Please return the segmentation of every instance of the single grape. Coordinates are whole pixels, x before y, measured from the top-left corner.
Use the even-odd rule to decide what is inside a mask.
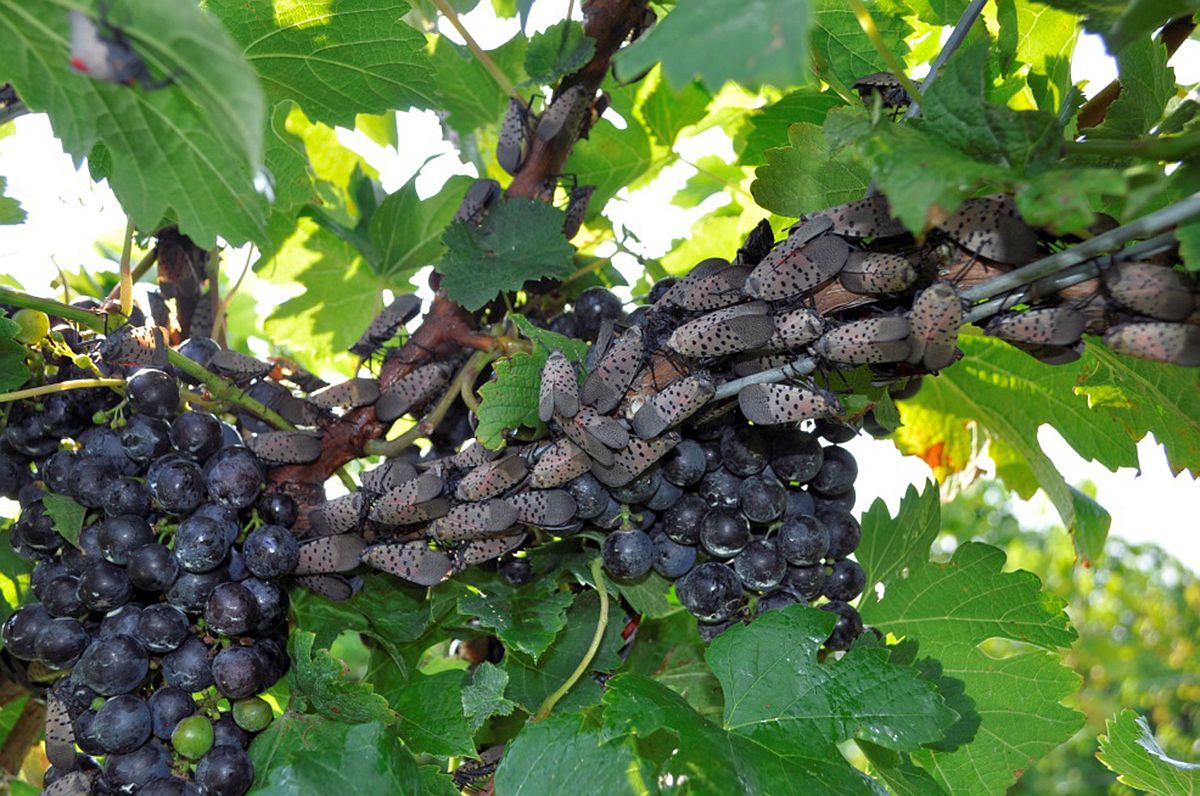
[[[145,650],[140,643],[130,636],[120,635],[109,638],[93,641],[76,664],[75,674],[82,683],[103,696],[112,696],[133,691],[144,680],[149,668],[149,661]]]
[[[60,576],[70,574],[61,561],[56,561],[47,559],[36,563],[30,575],[29,587],[35,598],[41,600],[43,596],[45,587],[52,581]]]
[[[835,560],[844,558],[854,552],[858,545],[861,537],[861,529],[857,520],[848,512],[843,510],[830,508],[818,509],[817,517],[828,527],[830,538],[830,546],[826,558]]]
[[[103,766],[105,783],[116,793],[139,793],[141,788],[152,781],[170,776],[171,755],[163,744],[156,739],[152,740],[129,754],[113,754],[106,757]]]
[[[238,446],[224,447],[209,458],[204,467],[204,478],[211,498],[217,502],[236,509],[246,508],[253,505],[265,483],[265,468],[248,448]]]
[[[132,460],[144,464],[152,461],[166,454],[171,448],[169,426],[165,421],[155,417],[139,414],[131,417],[120,433],[120,442],[126,456]]]
[[[866,584],[865,572],[857,562],[847,559],[835,561],[824,585],[824,593],[831,600],[847,602],[856,598],[861,594]]]
[[[228,572],[223,566],[209,572],[201,573],[182,572],[166,592],[166,598],[169,603],[189,613],[195,614],[202,613],[207,603],[208,598],[217,585],[228,580]]]
[[[287,528],[291,528],[297,519],[299,510],[296,501],[280,491],[262,495],[257,502],[257,509],[260,515],[268,523]]]
[[[685,545],[696,545],[700,540],[700,530],[702,521],[709,510],[708,504],[701,496],[694,494],[686,494],[664,515],[664,529],[667,535],[675,542]]]
[[[792,483],[803,484],[812,480],[818,473],[824,460],[824,450],[815,436],[801,430],[790,430],[774,438],[771,465],[780,479]]]
[[[857,435],[857,429],[849,424],[819,418],[815,423],[814,433],[831,443],[838,444],[850,441]]]
[[[831,446],[824,449],[824,458],[820,470],[810,484],[810,488],[816,496],[831,497],[843,494],[852,487],[857,476],[857,463],[850,452],[838,446]]]
[[[89,755],[104,755],[105,751],[94,734],[93,727],[97,711],[89,708],[75,717],[73,721],[73,727],[75,742],[83,752]]]
[[[211,413],[196,411],[187,411],[179,415],[170,426],[170,441],[180,454],[194,461],[203,462],[220,448],[222,444],[221,422]]]
[[[617,528],[622,522],[622,505],[614,499],[610,497],[602,512],[591,521],[593,525],[606,530],[612,530]]]
[[[499,573],[505,580],[514,585],[521,585],[532,581],[535,573],[532,566],[527,558],[509,558],[502,562],[498,568]]]
[[[232,700],[251,696],[263,690],[264,678],[263,668],[259,658],[248,647],[229,647],[220,651],[212,661],[211,671],[213,680],[221,694]]]
[[[238,726],[235,721],[232,713],[223,713],[220,718],[214,725],[214,747],[227,746],[244,749],[248,746],[250,739],[250,734]]]
[[[154,541],[154,533],[148,522],[142,517],[131,515],[120,515],[107,518],[101,522],[97,537],[101,554],[108,562],[121,566],[126,565],[133,551]]]
[[[815,502],[812,496],[806,491],[792,488],[787,490],[787,499],[784,513],[785,517],[795,517],[805,515],[815,515]]]
[[[178,384],[170,375],[161,370],[150,368],[142,368],[131,376],[126,385],[126,397],[134,412],[152,417],[163,419],[172,417],[178,408],[180,396]]]
[[[236,636],[246,634],[255,627],[259,619],[257,603],[253,594],[239,582],[225,582],[217,586],[209,596],[204,614],[205,621],[212,630],[223,635]]]
[[[176,531],[174,548],[176,557],[184,570],[194,573],[210,572],[224,561],[229,550],[229,544],[225,532],[219,523],[206,517],[192,515],[182,521]]]
[[[205,517],[219,523],[224,531],[225,537],[229,545],[234,544],[241,531],[241,525],[238,518],[238,514],[235,509],[213,502],[208,502],[201,505],[193,512],[191,516]]]
[[[138,792],[138,796],[205,796],[205,790],[194,782],[174,776],[156,779],[142,787]]]
[[[818,563],[828,554],[830,543],[830,532],[822,521],[814,516],[802,515],[788,518],[779,526],[777,540],[779,552],[790,563],[797,566],[808,566]]]
[[[132,552],[126,565],[126,572],[132,584],[137,588],[149,591],[162,591],[170,587],[179,574],[180,569],[178,561],[172,551],[162,544],[152,543],[143,546]]]
[[[604,567],[612,577],[620,579],[637,579],[649,571],[655,559],[655,548],[650,538],[643,530],[619,531],[609,534],[606,538],[603,546],[602,555]]]
[[[789,566],[780,584],[782,588],[809,602],[816,600],[822,593],[826,576],[825,567],[818,565],[812,566]]]
[[[35,660],[38,656],[35,650],[35,645],[38,638],[54,619],[42,605],[34,603],[22,607],[8,617],[0,631],[0,636],[3,640],[7,651],[15,657],[27,661]]]
[[[213,355],[221,349],[220,345],[208,337],[194,336],[182,342],[177,349],[179,353],[203,367],[207,367]],[[185,373],[181,373],[181,378],[190,385],[199,383],[195,378]]]
[[[60,670],[70,668],[78,662],[88,649],[90,638],[83,626],[76,618],[61,617],[50,620],[38,635],[35,644],[36,657],[50,668]]]
[[[676,579],[687,573],[695,564],[697,556],[696,547],[689,545],[680,544],[672,540],[664,531],[652,535],[652,539],[655,549],[655,558],[652,567],[661,575],[669,579]]]
[[[583,291],[573,302],[574,319],[580,336],[590,341],[594,340],[603,322],[607,320],[620,320],[623,315],[622,301],[612,293],[603,287],[591,287]]]
[[[103,508],[107,517],[114,517],[124,515],[130,515],[142,518],[147,517],[151,512],[153,496],[149,488],[144,482],[128,476],[123,476],[112,483],[104,498]]]
[[[757,602],[755,610],[757,616],[767,611],[784,607],[801,602],[796,594],[786,589],[781,588],[769,592],[763,595]]]
[[[741,513],[733,509],[717,508],[709,511],[702,520],[700,532],[700,541],[706,552],[717,558],[729,558],[741,552],[750,542],[751,533],[749,524]]]
[[[14,337],[20,344],[33,345],[38,343],[46,337],[50,330],[49,317],[42,311],[26,308],[21,308],[14,313],[11,319],[19,326]]]
[[[147,481],[158,504],[168,513],[181,515],[190,513],[203,501],[205,493],[205,480],[202,472],[197,464],[176,455],[172,454],[155,460],[149,468]]]
[[[49,582],[42,591],[41,600],[47,611],[54,617],[70,617],[79,618],[85,615],[89,609],[78,596],[78,578],[67,574],[63,574]]]
[[[826,647],[833,650],[844,650],[849,649],[855,639],[862,633],[863,625],[861,617],[855,608],[842,601],[832,601],[820,606],[821,609],[837,614],[838,618],[832,633],[825,643]]]
[[[718,508],[734,508],[738,505],[741,483],[741,479],[723,467],[708,472],[699,483],[698,492],[711,507]]]
[[[754,539],[735,558],[733,563],[735,571],[747,589],[763,592],[768,591],[779,585],[787,569],[787,563],[779,553],[774,542],[763,539]]]
[[[742,584],[736,573],[730,568],[720,563],[708,562],[695,567],[675,583],[678,599],[696,618],[704,622],[722,622],[730,618],[737,610],[742,598]]]
[[[759,475],[746,478],[740,485],[739,496],[739,508],[750,522],[760,524],[767,524],[781,516],[786,508],[787,496],[785,488],[776,480]]]
[[[644,504],[653,497],[662,481],[662,475],[658,468],[652,467],[625,485],[612,489],[612,496],[621,503],[628,505]]]
[[[170,740],[173,732],[179,721],[195,713],[196,705],[191,695],[182,689],[168,685],[160,688],[153,693],[148,700],[148,706],[151,714],[153,736],[163,740]]]
[[[105,458],[81,456],[76,462],[71,472],[70,496],[86,508],[102,508],[105,496],[112,481],[119,475],[110,458]]]
[[[671,483],[681,487],[688,487],[697,484],[707,470],[707,461],[704,448],[695,440],[684,439],[663,459],[662,470],[664,478]]]
[[[107,614],[101,622],[96,638],[109,638],[119,635],[125,635],[137,638],[137,628],[143,612],[143,607],[134,603],[128,603]]]
[[[240,584],[252,594],[257,604],[258,622],[254,630],[257,635],[265,634],[286,619],[289,603],[287,592],[276,581],[266,581],[253,577],[248,577]]]
[[[214,734],[212,725],[208,718],[202,715],[192,715],[180,720],[173,731],[171,738],[172,747],[181,755],[187,759],[196,760],[204,756],[213,746]]]
[[[79,457],[73,451],[61,450],[55,453],[39,467],[39,475],[50,490],[59,494],[69,495],[73,478],[74,467]],[[15,469],[16,465],[0,455],[0,493],[11,498],[16,496],[16,489],[6,490],[3,485],[9,480],[3,476],[4,467],[9,466]],[[20,478],[14,475],[10,477],[12,482],[19,487]]]
[[[275,525],[263,525],[251,532],[243,543],[242,551],[247,569],[257,577],[265,579],[278,578],[295,570],[299,559],[299,544],[296,538],[288,529]]]
[[[197,765],[195,776],[196,782],[207,789],[214,796],[241,796],[249,790],[254,780],[254,768],[247,754],[239,748],[228,746],[219,746],[213,748]]]
[[[720,445],[720,437],[705,441],[701,446],[705,456],[705,469],[710,472],[722,466],[722,457]]]
[[[189,624],[186,614],[178,608],[167,603],[157,603],[146,607],[142,612],[134,632],[135,637],[151,652],[160,655],[176,649],[188,638]]]
[[[699,637],[706,643],[708,643],[727,630],[741,622],[737,619],[733,618],[718,622],[698,622],[697,628]]]
[[[236,582],[240,582],[251,576],[252,573],[246,568],[245,561],[242,551],[239,547],[235,546],[230,548],[229,555],[226,566],[228,573],[228,579]]]
[[[83,603],[93,610],[107,612],[127,602],[132,594],[133,588],[124,568],[115,565],[103,560],[92,562],[79,578],[78,594]]]
[[[108,699],[98,710],[92,725],[92,731],[96,739],[106,752],[123,754],[131,752],[143,745],[151,736],[152,723],[149,709],[143,699],[127,694],[123,694]]]
[[[679,487],[663,478],[654,494],[645,504],[646,508],[658,512],[666,511],[673,507],[683,495],[683,490]]]
[[[43,397],[43,408],[40,418],[43,428],[48,436],[53,438],[76,437],[85,427],[86,418],[72,395],[61,393]]]
[[[723,467],[736,475],[744,477],[759,473],[765,468],[769,460],[770,448],[770,439],[760,427],[754,426],[727,427],[722,435],[720,443]]]
[[[22,417],[10,419],[0,438],[13,450],[32,459],[43,459],[54,453],[59,448],[59,439],[48,434],[41,422],[40,418],[34,415],[27,415]]]
[[[255,733],[260,732],[268,726],[273,719],[273,713],[270,704],[257,696],[233,702],[232,713],[235,721],[240,727],[248,732]]]
[[[208,649],[200,639],[194,636],[189,638],[175,650],[162,657],[162,672],[166,683],[189,693],[201,691],[213,684],[213,678],[208,657]]]
[[[602,514],[610,501],[611,496],[605,487],[590,473],[586,473],[572,481],[566,488],[576,501],[576,516],[581,519],[588,520],[598,517]]]

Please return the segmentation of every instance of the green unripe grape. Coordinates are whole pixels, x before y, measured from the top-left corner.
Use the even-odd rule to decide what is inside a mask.
[[[234,703],[232,711],[235,723],[243,730],[253,733],[259,732],[267,727],[273,719],[273,713],[269,703],[258,697],[251,697]]]
[[[14,314],[13,319],[20,327],[15,336],[16,340],[24,344],[31,345],[39,342],[49,334],[50,325],[48,316],[43,312],[26,308],[22,308]]]
[[[199,759],[211,749],[214,739],[214,730],[208,718],[202,715],[193,715],[180,720],[172,734],[171,741],[174,748],[183,757],[194,760]]]
[[[86,369],[91,366],[91,359],[86,355],[81,354],[74,357],[73,363],[77,368]]]

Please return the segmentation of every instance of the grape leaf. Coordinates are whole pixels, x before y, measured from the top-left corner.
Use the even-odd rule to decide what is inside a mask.
[[[471,310],[479,309],[502,292],[520,289],[525,282],[545,278],[566,279],[574,270],[571,258],[573,248],[562,235],[563,213],[548,204],[520,198],[501,200],[489,210],[479,230],[459,221],[448,226],[442,240],[448,250],[436,269],[443,275],[442,287],[453,300]]]
[[[310,118],[327,124],[353,128],[358,113],[377,113],[414,106],[431,107],[437,94],[424,36],[401,19],[410,6],[401,0],[337,0],[324,4],[292,4],[277,6],[268,0],[210,0],[207,7],[219,16],[245,50],[245,58],[254,66],[266,91],[276,100],[291,99],[301,106]]]
[[[507,747],[496,772],[494,784],[495,792],[516,796],[536,796],[576,792],[601,793],[614,796],[650,793],[651,783],[646,782],[640,761],[636,759],[629,743],[604,744],[600,731],[582,726],[582,717],[577,714],[554,715],[543,721],[527,723]]]
[[[694,81],[677,91],[663,80],[660,71],[654,71],[644,81],[646,87],[639,92],[639,101],[636,113],[650,134],[663,146],[672,146],[676,138],[683,129],[700,121],[713,97],[699,82]]]
[[[0,624],[7,620],[10,615],[27,600],[30,594],[30,577],[33,566],[32,562],[18,556],[12,547],[9,536],[9,531],[0,532]]]
[[[521,586],[514,586],[498,575],[491,574],[475,583],[478,590],[459,598],[459,611],[465,615],[477,617],[481,626],[493,630],[509,649],[521,652],[536,661],[554,640],[566,621],[565,613],[572,602],[572,593],[559,589],[556,579],[541,577]]]
[[[1087,130],[1088,138],[1135,138],[1146,133],[1162,119],[1168,101],[1174,97],[1177,91],[1174,70],[1167,65],[1167,54],[1164,44],[1147,39],[1133,42],[1117,53],[1118,72],[1121,83],[1121,93],[1108,109],[1103,121],[1098,127]]]
[[[256,75],[234,40],[214,17],[189,0],[165,0],[151,4],[119,0],[107,4],[107,19],[118,26],[155,77],[173,77],[174,83],[158,91],[98,81],[71,69],[67,7],[51,0],[2,0],[0,10],[6,45],[0,49],[0,82],[10,81],[31,111],[47,112],[64,149],[78,160],[88,155],[101,143],[107,156],[107,178],[123,209],[140,229],[155,230],[165,216],[177,219],[180,230],[204,249],[215,245],[217,234],[233,244],[266,238],[264,198],[255,191],[252,181],[262,165],[265,104]],[[96,18],[96,3],[71,3]]]
[[[386,655],[374,655],[368,677],[379,695],[384,696],[397,717],[394,728],[407,747],[416,753],[444,756],[474,755],[475,745],[471,738],[473,729],[460,702],[445,696],[461,691],[467,679],[467,673],[459,668],[428,674],[414,672],[407,678]]]
[[[288,679],[292,703],[288,709],[300,711],[309,706],[317,713],[332,720],[353,724],[372,722],[393,723],[397,718],[384,697],[376,693],[369,684],[348,680],[342,663],[326,650],[313,648],[315,634],[297,629],[289,638],[288,651],[291,662]]]
[[[24,222],[26,218],[26,214],[20,203],[17,199],[3,195],[6,187],[6,178],[0,175],[0,225],[7,225],[20,224]]]
[[[27,352],[26,348],[15,340],[15,336],[20,330],[19,324],[9,318],[0,315],[0,391],[10,391],[18,388],[25,384],[31,374],[25,363]]]
[[[719,722],[724,710],[724,702],[720,685],[703,657],[707,646],[699,637],[696,620],[684,609],[658,619],[645,618],[639,623],[636,638],[621,671],[646,676],[667,687],[684,699],[696,711],[707,719]]]
[[[376,257],[372,265],[379,274],[387,279],[394,290],[403,290],[411,276],[421,268],[437,261],[445,250],[440,237],[452,219],[471,181],[469,177],[457,176],[451,178],[435,196],[422,199],[417,193],[414,177],[383,200],[370,218],[368,232]]]
[[[753,89],[763,83],[785,86],[804,80],[808,72],[808,37],[810,21],[809,0],[711,0],[703,3],[687,3],[678,5],[632,45],[619,52],[614,60],[619,78],[625,81],[661,61],[664,75],[672,85],[681,88],[699,76],[713,92],[730,79]]]
[[[69,497],[53,493],[46,493],[41,500],[46,511],[50,517],[56,531],[72,545],[78,547],[78,537],[81,531],[87,509]]]
[[[433,66],[440,95],[437,106],[449,113],[446,123],[464,135],[480,128],[498,124],[506,108],[508,97],[478,60],[465,48],[455,44],[444,37],[438,37],[431,46]],[[516,83],[524,79],[523,64],[528,40],[522,36],[517,36],[500,47],[488,51],[488,55],[506,75]]]
[[[1123,196],[1126,188],[1126,174],[1116,169],[1083,168],[1076,167],[1068,169],[1051,169],[1036,175],[1019,186],[1015,196],[1018,209],[1023,219],[1031,225],[1045,227],[1061,235],[1083,231],[1095,221],[1096,213],[1104,208],[1106,198]]]
[[[512,713],[517,705],[503,695],[508,682],[508,674],[488,661],[483,661],[475,671],[471,682],[462,688],[461,697],[463,712],[476,730],[491,716],[506,716]]]
[[[1200,793],[1200,763],[1189,763],[1173,759],[1162,750],[1154,736],[1146,719],[1127,708],[1106,721],[1107,734],[1099,736],[1100,748],[1097,756],[1104,765],[1119,775],[1118,780],[1128,786],[1160,796],[1189,796]]]
[[[1091,566],[1100,560],[1104,552],[1104,547],[1111,525],[1111,515],[1090,495],[1086,494],[1075,487],[1070,488],[1075,514],[1075,525],[1072,531],[1072,538],[1083,566]]]
[[[1103,34],[1110,53],[1118,53],[1130,43],[1146,36],[1173,18],[1188,15],[1200,9],[1200,5],[1194,0],[1049,0],[1048,5],[1076,13],[1086,17],[1084,24],[1089,30]]]
[[[1018,72],[1022,63],[1029,66],[1026,80],[1039,108],[1046,111],[1057,112],[1073,87],[1071,63],[1079,32],[1078,19],[1072,14],[1054,9],[1033,0],[1008,0],[999,4],[1000,10],[1010,6],[1013,14],[998,13],[1001,42],[1011,32],[1014,45],[1012,71]]]
[[[749,118],[750,128],[740,162],[746,166],[765,162],[765,151],[770,148],[786,146],[788,142],[788,129],[792,124],[803,123],[819,126],[823,124],[829,109],[846,104],[835,93],[818,91],[814,89],[801,89],[785,95],[777,101],[754,112]]]
[[[756,202],[764,208],[780,215],[797,217],[801,214],[860,199],[865,191],[870,179],[865,170],[845,154],[832,155],[819,126],[801,122],[788,128],[789,146],[764,152],[766,164],[758,168],[751,190]]]
[[[248,751],[255,770],[255,790],[285,796],[307,796],[314,793],[418,793],[430,796],[456,796],[458,792],[451,780],[435,766],[418,764],[390,727],[379,721],[351,724],[287,712],[255,738]]]
[[[821,65],[822,75],[828,70],[839,83],[848,88],[859,78],[878,72],[890,72],[891,68],[862,28],[849,5],[839,0],[816,0],[812,24],[811,41],[815,57]],[[870,12],[880,37],[892,53],[902,60],[910,50],[905,38],[914,32],[900,12],[902,7],[876,2],[871,5]]]
[[[856,647],[839,660],[817,664],[817,650],[833,627],[835,616],[801,605],[765,613],[748,626],[736,625],[712,641],[706,656],[725,694],[725,712],[720,724],[702,717],[683,699],[652,679],[636,674],[621,674],[611,679],[604,700],[604,732],[607,739],[634,735],[643,740],[661,729],[678,735],[677,751],[665,763],[660,775],[684,776],[702,793],[877,793],[872,784],[841,757],[836,744],[851,738],[869,739],[893,749],[911,749],[939,739],[957,715],[946,707],[932,684],[922,679],[914,667],[889,664],[886,648]]]
[[[555,350],[559,350],[571,361],[582,367],[587,355],[588,346],[585,341],[567,337],[558,333],[538,327],[523,316],[518,314],[513,314],[509,317],[523,335],[534,342],[534,354],[546,357]]]
[[[585,35],[582,24],[572,20],[562,20],[530,38],[525,54],[525,70],[531,83],[552,84],[562,76],[576,71],[590,60],[595,51],[595,40]]]
[[[862,537],[854,556],[865,570],[867,577],[865,592],[872,593],[874,584],[888,582],[906,569],[923,564],[928,560],[929,549],[940,529],[940,499],[936,483],[927,481],[924,490],[918,495],[915,486],[909,486],[901,502],[897,518],[892,519],[882,499],[877,498],[861,517]]]

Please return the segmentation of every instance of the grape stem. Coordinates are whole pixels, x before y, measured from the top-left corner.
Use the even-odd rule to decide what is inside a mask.
[[[131,264],[132,244],[135,230],[131,218],[127,223],[120,265],[119,291],[120,297],[120,309],[122,314],[127,317],[131,316],[133,305],[133,280],[131,270]]]
[[[507,95],[518,100],[522,100],[511,81],[483,49],[478,44],[463,24],[457,13],[446,0],[433,0],[433,4],[448,20],[463,38],[471,52]]]
[[[590,567],[595,589],[599,597],[599,613],[596,628],[591,642],[582,660],[564,683],[546,698],[533,717],[533,721],[541,721],[548,717],[556,704],[575,684],[588,669],[600,646],[608,624],[608,604],[609,600],[603,573],[602,559],[598,557],[592,560]]]
[[[132,283],[138,282],[150,269],[156,263],[158,255],[158,249],[154,246],[133,268],[131,274]],[[109,301],[116,301],[120,295],[121,285],[119,282],[109,293],[105,299]],[[64,287],[67,286],[64,279]]]
[[[125,383],[123,379],[105,378],[98,378],[94,379],[78,379],[44,385],[0,394],[0,403],[17,401],[54,393],[72,390],[99,387],[119,388],[123,389]]]

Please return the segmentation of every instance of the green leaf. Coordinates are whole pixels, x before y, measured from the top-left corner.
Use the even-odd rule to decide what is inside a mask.
[[[1200,221],[1194,221],[1189,223],[1179,225],[1174,232],[1176,238],[1179,242],[1180,250],[1180,255],[1186,268],[1190,271],[1200,271]]]
[[[1027,81],[1034,93],[1037,106],[1044,111],[1057,112],[1073,86],[1071,75],[1071,63],[1079,32],[1079,20],[1075,15],[1057,10],[1034,0],[1011,0],[1014,12],[1010,18],[1000,14],[1001,36],[1003,40],[1008,26],[1015,40],[1014,54],[1017,61],[1030,67]],[[1034,89],[1040,82],[1044,82],[1044,89]],[[1018,71],[1020,64],[1013,64],[1013,71]],[[1033,80],[1040,76],[1044,81]]]
[[[569,360],[581,367],[587,357],[588,345],[585,341],[568,337],[552,331],[538,327],[520,314],[513,314],[509,317],[523,335],[533,341],[534,345],[533,354],[547,357],[556,350],[561,351]]]
[[[526,52],[524,64],[529,81],[540,84],[553,84],[562,76],[577,71],[590,60],[595,51],[595,40],[585,35],[582,23],[570,20],[562,20],[530,38]]]
[[[505,697],[504,692],[509,680],[507,672],[484,660],[475,671],[471,682],[461,689],[461,699],[463,712],[476,730],[491,716],[509,716],[516,707],[515,703]]]
[[[671,147],[681,131],[704,118],[706,109],[714,97],[700,83],[694,81],[677,91],[671,88],[662,78],[660,71],[654,71],[645,80],[647,87],[638,94],[642,98],[637,108],[637,114],[648,131],[661,145]]]
[[[1095,221],[1096,213],[1104,209],[1107,198],[1124,196],[1127,185],[1125,173],[1115,169],[1076,168],[1043,171],[1021,185],[1016,192],[1017,207],[1023,219],[1032,225],[1046,228],[1060,235],[1066,235],[1086,230]]]
[[[430,61],[425,53],[426,38],[401,19],[409,11],[409,3],[398,0],[367,0],[363,3],[340,0],[325,4],[292,4],[277,6],[269,0],[210,0],[208,7],[220,18],[245,49],[245,58],[252,64],[269,95],[276,100],[291,99],[301,106],[312,120],[353,129],[358,113],[376,114],[412,106],[429,107],[437,92]]]
[[[350,724],[287,712],[255,738],[249,749],[256,776],[255,791],[283,796],[305,796],[316,793],[399,793],[435,796],[454,796],[459,793],[449,777],[440,772],[437,766],[419,766],[411,753],[404,747],[391,728],[380,722]]]
[[[1077,551],[1084,566],[1091,566],[1098,562],[1103,555],[1105,542],[1111,525],[1111,515],[1091,496],[1074,487],[1070,489],[1074,507],[1075,525],[1072,531],[1072,537]]]
[[[460,613],[478,618],[481,626],[494,631],[510,650],[519,651],[536,661],[553,641],[566,622],[565,614],[574,597],[569,591],[559,589],[554,578],[537,578],[533,582],[519,586],[514,586],[498,575],[490,574],[476,583],[477,591],[461,597],[458,604]]]
[[[726,163],[720,156],[710,155],[695,160],[693,164],[697,169],[697,173],[689,177],[683,188],[676,193],[671,201],[674,205],[689,209],[697,206],[714,194],[734,191],[743,182],[747,175],[745,168],[739,163]],[[741,209],[734,205],[728,205],[720,211],[735,212]]]
[[[863,591],[871,592],[874,584],[890,582],[902,571],[925,563],[928,559],[929,550],[940,529],[940,500],[936,483],[927,480],[924,490],[919,495],[915,486],[910,485],[901,501],[898,516],[892,520],[882,499],[877,498],[861,516],[862,538],[854,555],[867,574],[867,588]]]
[[[791,125],[801,123],[822,126],[829,110],[845,104],[843,100],[830,90],[824,92],[813,89],[801,89],[785,95],[777,101],[755,112],[749,117],[750,129],[741,158],[741,163],[751,165],[765,162],[766,149],[785,146],[789,143],[788,130]]]
[[[1036,760],[1073,734],[1082,724],[1083,716],[1059,703],[1079,687],[1079,677],[1061,664],[1056,650],[1070,645],[1076,637],[1064,610],[1065,601],[1042,592],[1039,578],[1025,571],[1003,572],[1005,553],[988,545],[970,542],[960,545],[950,563],[913,565],[886,582],[882,598],[868,594],[861,609],[865,621],[886,633],[919,641],[921,652],[938,660],[946,673],[963,682],[981,720],[974,740],[951,752],[923,749],[911,756],[950,794],[1001,794]],[[998,637],[1041,648],[996,658],[981,649],[981,644]]]
[[[78,537],[82,528],[87,509],[69,497],[53,493],[45,493],[42,499],[46,512],[51,518],[55,530],[72,545],[78,547]]]
[[[33,566],[32,562],[22,558],[15,553],[10,542],[9,530],[0,535],[0,625],[30,596],[30,577]]]
[[[165,216],[177,219],[181,231],[203,248],[214,246],[218,234],[231,244],[266,238],[264,201],[252,184],[262,164],[265,105],[256,75],[233,39],[214,17],[189,0],[165,0],[151,4],[122,0],[107,3],[107,19],[116,23],[156,78],[173,77],[174,83],[158,91],[97,81],[71,69],[67,7],[51,0],[3,0],[0,4],[6,43],[0,50],[0,80],[12,82],[23,102],[33,111],[47,112],[65,151],[80,160],[101,143],[109,158],[106,176],[123,209],[141,230],[155,230]],[[95,17],[95,3],[71,3]]]
[[[22,387],[28,380],[31,373],[24,361],[29,351],[14,338],[21,328],[16,322],[0,315],[0,391],[10,391]]]
[[[789,146],[765,151],[766,164],[756,170],[756,178],[750,189],[755,200],[763,208],[784,216],[797,217],[804,213],[859,199],[864,195],[870,176],[846,154],[832,155],[820,127],[805,122],[788,127]]]
[[[810,21],[809,0],[711,0],[707,2],[679,4],[635,43],[618,54],[614,60],[619,77],[623,80],[643,72],[657,62],[661,62],[664,76],[675,86],[681,88],[699,76],[713,92],[730,79],[753,89],[763,83],[784,86],[806,81],[808,69],[808,37]]]
[[[632,796],[649,792],[652,783],[644,781],[640,765],[628,743],[605,744],[599,730],[583,727],[580,715],[552,715],[544,721],[527,723],[506,749],[497,769],[494,783],[495,791],[510,796],[537,796],[578,792]]]
[[[310,706],[317,713],[332,720],[353,724],[372,722],[393,723],[397,718],[382,695],[376,694],[369,684],[351,681],[347,678],[340,661],[332,656],[327,650],[313,649],[315,634],[297,629],[290,635],[288,649],[291,665],[288,675],[291,698],[297,710]]]
[[[1088,138],[1134,138],[1145,134],[1162,119],[1167,103],[1177,92],[1174,70],[1168,66],[1165,46],[1147,38],[1133,42],[1117,53],[1118,72],[1121,83],[1121,93],[1108,109],[1102,124],[1087,132]]]
[[[684,699],[699,714],[710,720],[719,722],[724,710],[724,701],[720,685],[705,660],[706,643],[700,639],[696,621],[687,611],[679,611],[659,619],[645,618],[639,625],[635,644],[631,648],[621,671],[646,676],[667,687]]]
[[[594,637],[599,615],[599,597],[595,591],[586,591],[577,596],[567,613],[565,626],[551,644],[536,661],[522,652],[509,650],[500,666],[510,677],[506,696],[529,713],[534,713],[545,699],[565,682],[582,660]],[[600,645],[590,665],[590,671],[606,672],[616,668],[621,663],[616,651],[625,643],[621,634],[623,627],[623,612],[614,600],[609,600],[607,627]],[[556,711],[569,711],[595,704],[600,700],[602,689],[586,672],[557,704]]]
[[[26,214],[19,201],[11,197],[2,195],[6,187],[6,178],[0,175],[0,225],[11,225],[23,223],[26,218]]]
[[[849,5],[839,0],[817,0],[812,24],[811,43],[823,76],[827,70],[845,87],[851,87],[859,78],[878,72],[890,72],[891,68],[862,28]],[[910,50],[905,38],[914,32],[902,16],[903,7],[882,2],[869,3],[869,11],[880,36],[890,51],[902,60]]]
[[[259,242],[260,258],[258,263],[264,262],[276,254],[279,246],[294,232],[298,210],[308,204],[320,204],[321,200],[307,154],[304,140],[289,128],[289,121],[294,119],[296,124],[308,123],[303,114],[291,101],[276,103],[271,112],[266,131],[264,157],[265,168],[271,177],[271,184],[275,198],[269,209],[267,221],[267,239]]]
[[[444,37],[439,37],[431,44],[431,56],[439,94],[438,107],[448,112],[447,124],[464,134],[481,128],[499,124],[507,105],[508,97],[478,60],[465,48],[455,44]],[[499,48],[487,51],[489,56],[502,72],[515,82],[524,80],[523,64],[528,40],[523,36],[517,36]]]
[[[416,753],[443,756],[475,755],[475,745],[471,737],[474,729],[468,719],[460,702],[446,696],[461,692],[467,679],[467,673],[459,668],[430,674],[415,672],[407,679],[387,656],[374,656],[370,679],[378,693],[385,698],[397,717],[394,729],[409,749]]]
[[[562,235],[563,213],[548,204],[520,198],[502,200],[491,208],[479,229],[457,221],[448,227],[442,239],[448,251],[436,268],[444,276],[442,287],[452,299],[471,310],[479,309],[502,292],[520,289],[525,282],[545,278],[565,279],[573,273],[572,247]]]
[[[1050,0],[1049,5],[1085,16],[1085,25],[1090,31],[1103,34],[1110,53],[1118,53],[1133,41],[1149,38],[1149,34],[1173,18],[1188,15],[1200,9],[1200,4],[1193,0]]]
[[[438,261],[445,249],[440,237],[450,223],[472,179],[457,175],[451,178],[435,196],[422,199],[417,194],[414,177],[396,191],[386,197],[372,215],[369,224],[369,236],[378,260],[372,264],[378,273],[387,279],[392,289],[406,292],[410,287],[408,281],[419,269]]]
[[[1200,793],[1200,763],[1189,763],[1170,758],[1160,747],[1146,719],[1132,710],[1125,709],[1106,721],[1107,734],[1099,736],[1100,748],[1097,756],[1105,766],[1119,775],[1118,780],[1127,786],[1161,796],[1187,796]]]

